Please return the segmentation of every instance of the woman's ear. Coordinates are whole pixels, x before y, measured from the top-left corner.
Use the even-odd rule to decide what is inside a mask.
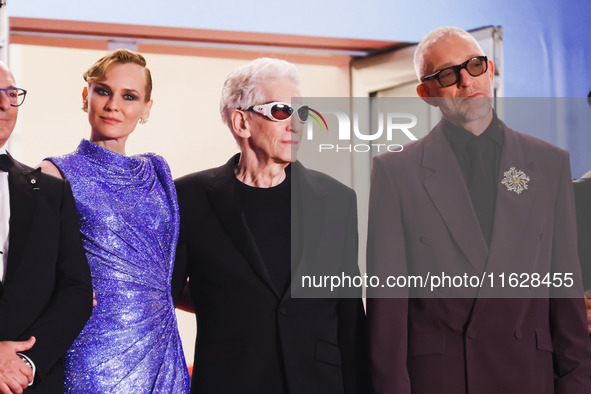
[[[82,94],[82,110],[85,112],[89,111],[88,110],[88,87],[85,86],[83,89]]]
[[[153,100],[150,100],[150,101],[146,103],[146,108],[142,117],[143,118],[147,120],[149,118],[152,105],[153,105]]]

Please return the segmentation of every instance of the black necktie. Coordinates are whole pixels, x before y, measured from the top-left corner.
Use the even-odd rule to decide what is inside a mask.
[[[495,171],[494,142],[490,139],[484,136],[472,138],[468,145],[468,150],[470,161],[468,188],[475,211],[484,237],[488,245],[490,246],[494,216],[494,209],[496,196],[495,177]]]
[[[6,154],[0,154],[0,170],[4,172],[8,172],[12,167],[13,166],[13,162],[10,157]]]

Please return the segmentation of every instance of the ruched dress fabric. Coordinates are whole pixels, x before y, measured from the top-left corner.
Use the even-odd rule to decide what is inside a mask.
[[[92,275],[93,288],[98,302],[88,323],[67,353],[65,360],[65,389],[67,393],[171,393],[175,394],[190,393],[190,382],[178,330],[171,293],[171,279],[179,229],[179,210],[173,181],[167,164],[159,155],[145,154],[128,157],[107,150],[87,140],[82,141],[75,152],[63,156],[50,158],[71,184],[78,210],[80,229]]]

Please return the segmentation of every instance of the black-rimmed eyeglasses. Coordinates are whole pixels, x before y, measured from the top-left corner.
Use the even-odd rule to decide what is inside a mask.
[[[441,87],[448,87],[457,83],[460,79],[460,73],[462,69],[466,69],[469,74],[474,77],[480,76],[488,70],[488,63],[487,56],[478,56],[470,59],[459,65],[456,65],[444,68],[432,74],[426,76],[422,78],[421,82],[435,78],[440,83]]]
[[[9,101],[10,105],[14,107],[18,107],[18,106],[22,105],[25,99],[27,91],[23,89],[19,88],[6,88],[4,89],[0,88],[0,92],[4,92]]]

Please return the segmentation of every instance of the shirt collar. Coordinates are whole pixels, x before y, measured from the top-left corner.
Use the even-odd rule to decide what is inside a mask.
[[[455,151],[465,151],[468,144],[473,138],[489,138],[501,148],[503,147],[504,139],[504,134],[502,124],[498,118],[495,111],[493,111],[493,117],[490,124],[480,136],[476,136],[467,130],[448,121],[444,120],[442,127],[447,140]]]

